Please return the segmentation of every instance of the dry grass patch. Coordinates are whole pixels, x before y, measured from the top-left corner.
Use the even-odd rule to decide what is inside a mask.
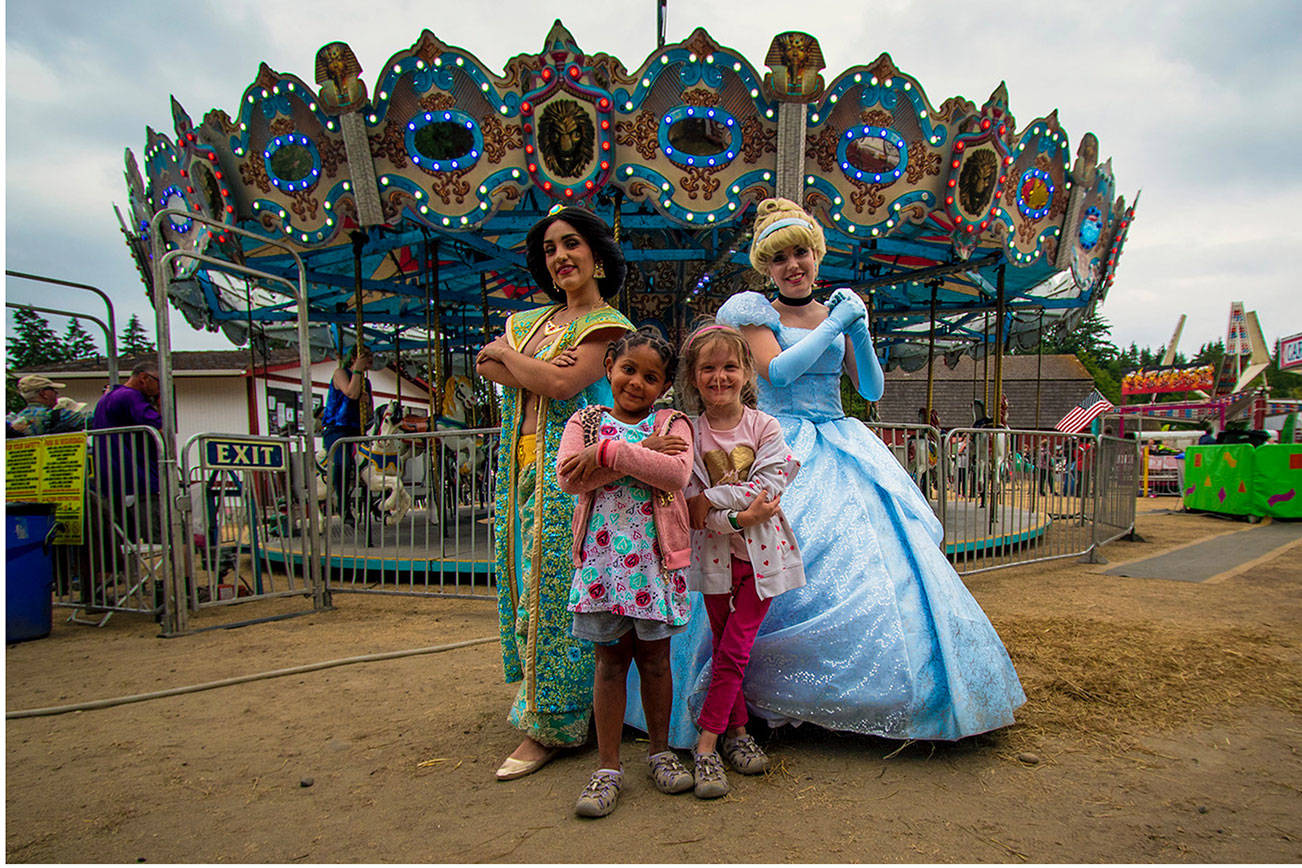
[[[1248,702],[1261,702],[1294,711],[1302,706],[1302,669],[1299,665],[1299,643],[1267,632],[1237,628],[1197,630],[1149,621],[1121,623],[1084,618],[1040,617],[998,621],[995,625],[1019,673],[1028,701],[1018,714],[1019,723],[1004,732],[1008,747],[1018,750],[1033,746],[1047,736],[1083,740],[1125,751],[1136,746],[1132,734],[1139,730],[1169,730],[1188,723],[1223,719],[1229,711]]]

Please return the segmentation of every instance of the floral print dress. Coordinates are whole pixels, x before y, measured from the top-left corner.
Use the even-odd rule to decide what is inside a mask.
[[[661,555],[652,513],[652,490],[629,475],[596,491],[582,549],[581,563],[576,568],[568,605],[569,611],[580,613],[604,612],[679,626],[688,623],[691,609],[684,570],[661,570]],[[637,444],[653,433],[654,413],[636,424],[623,423],[606,411],[601,419],[600,440],[621,439]]]

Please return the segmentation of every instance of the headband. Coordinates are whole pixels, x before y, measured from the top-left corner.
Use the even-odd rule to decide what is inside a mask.
[[[740,332],[734,327],[730,325],[722,323],[715,323],[700,327],[690,335],[683,347],[683,353],[698,339],[708,332],[721,331],[725,330],[734,332],[740,335]]]
[[[777,220],[765,227],[755,239],[755,243],[759,243],[779,229],[798,224],[810,229],[810,223],[807,219],[800,217],[789,217]]]

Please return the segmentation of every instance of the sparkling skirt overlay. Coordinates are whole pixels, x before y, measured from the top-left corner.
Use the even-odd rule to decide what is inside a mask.
[[[987,618],[942,553],[942,527],[912,479],[879,438],[857,420],[842,416],[839,381],[844,345],[837,340],[807,373],[782,390],[760,379],[759,407],[777,418],[801,469],[781,502],[802,549],[807,585],[775,597],[754,643],[742,690],[753,713],[774,724],[808,722],[832,729],[903,739],[953,740],[1009,725],[1025,696],[1005,648]],[[674,708],[670,743],[682,749],[696,744],[695,718],[709,683],[710,627],[698,597],[688,629],[673,639]],[[784,349],[802,338],[806,331],[781,325],[768,301],[753,292],[731,298],[719,311],[719,321],[770,326]],[[641,726],[640,715],[630,713],[628,723]]]

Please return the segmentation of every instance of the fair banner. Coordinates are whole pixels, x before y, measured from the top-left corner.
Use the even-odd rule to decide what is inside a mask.
[[[6,500],[55,504],[55,521],[62,523],[64,529],[53,539],[56,545],[80,545],[83,541],[83,515],[85,498],[86,436],[82,433],[63,434],[9,439],[6,444]]]
[[[1180,392],[1199,390],[1210,391],[1215,383],[1215,365],[1206,365],[1141,369],[1124,376],[1122,384],[1122,395]]]
[[[1285,370],[1302,368],[1302,332],[1279,339],[1278,358],[1278,366],[1280,370]]]

